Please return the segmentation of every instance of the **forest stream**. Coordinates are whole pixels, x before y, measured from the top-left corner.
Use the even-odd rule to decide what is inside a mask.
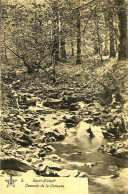
[[[53,145],[56,151],[55,153],[60,157],[65,159],[65,165],[67,169],[75,169],[79,171],[80,172],[85,172],[89,175],[96,178],[100,176],[110,176],[116,174],[119,169],[126,168],[128,167],[128,161],[127,159],[119,158],[115,158],[115,157],[104,154],[98,152],[98,148],[100,147],[101,143],[100,143],[94,139],[91,139],[87,137],[82,137],[82,141],[78,138],[77,138],[75,130],[74,133],[72,130],[72,133],[65,138],[66,139],[61,142],[55,143]],[[115,188],[111,189],[106,187],[99,184],[96,184],[92,181],[90,181],[89,188],[89,193],[96,193],[101,194],[105,192],[106,193],[115,193]],[[106,143],[107,141],[103,139],[102,144]]]
[[[2,142],[1,157],[0,161],[1,165],[0,177],[4,177],[6,175],[18,176],[41,177],[76,177],[81,178],[88,177],[89,185],[89,194],[99,194],[110,193],[114,194],[118,193],[127,194],[128,192],[128,134],[125,128],[123,113],[127,116],[127,106],[123,106],[123,103],[113,94],[110,102],[91,94],[92,98],[91,98],[86,90],[86,87],[79,86],[63,88],[64,92],[55,88],[45,88],[44,84],[39,87],[35,87],[28,89],[20,87],[18,91],[11,94],[11,100],[13,96],[17,99],[15,106],[12,109],[12,101],[8,100],[9,105],[2,117],[3,130],[1,132]]]
[[[61,159],[57,161],[61,166],[62,163],[63,168],[67,170],[74,170],[76,175],[74,176],[79,177],[77,176],[82,177],[80,173],[83,173],[83,177],[85,176],[89,177],[89,193],[96,193],[100,194],[105,193],[127,193],[125,186],[124,187],[124,191],[122,188],[122,184],[126,185],[125,184],[127,180],[122,180],[122,177],[119,176],[119,171],[125,170],[126,168],[126,172],[127,173],[123,172],[123,176],[127,175],[128,160],[123,158],[115,157],[110,154],[111,155],[101,153],[97,150],[99,149],[101,145],[105,145],[115,141],[111,138],[106,139],[98,134],[100,136],[91,137],[87,136],[87,134],[82,131],[82,135],[79,131],[81,127],[80,123],[74,127],[68,128],[66,130],[66,136],[64,140],[51,143],[55,150],[54,153],[55,154]],[[72,115],[72,114],[69,110],[65,111],[58,110],[54,115],[51,114],[46,116],[45,120],[45,124],[42,122],[43,127],[46,123],[46,127],[48,123],[53,124],[53,123],[58,121],[67,116],[68,118],[73,116]],[[109,178],[110,179],[110,183],[106,182],[100,183],[99,177],[104,180]],[[119,183],[119,177],[121,178]],[[117,178],[117,182],[115,181]],[[117,185],[116,183],[118,183],[118,187]]]
[[[19,122],[25,125],[19,133],[16,133],[15,140],[18,144],[14,144],[14,147],[10,148],[8,143],[4,143],[2,147],[3,152],[1,152],[3,160],[1,159],[2,168],[1,177],[5,174],[11,174],[14,176],[25,176],[26,172],[28,176],[33,176],[56,177],[88,177],[89,183],[89,194],[118,193],[122,193],[124,194],[128,192],[128,188],[127,184],[128,178],[127,142],[127,133],[124,134],[125,141],[122,143],[111,134],[107,132],[104,122],[106,118],[113,118],[113,122],[120,123],[119,115],[116,108],[111,109],[102,105],[95,101],[92,103],[87,103],[80,101],[75,103],[71,103],[68,109],[62,109],[65,103],[61,100],[52,98],[47,98],[46,102],[39,102],[34,105],[30,105],[30,98],[29,101],[29,106],[21,106],[25,108],[23,113],[20,108],[20,115],[16,108],[14,114],[10,113],[13,117],[13,125],[16,131],[19,124]],[[4,121],[8,119],[8,117],[4,117]],[[110,116],[105,112],[109,111]],[[121,154],[126,154],[124,158]],[[27,104],[27,100],[23,103]],[[106,135],[110,135],[110,137],[106,137]],[[12,129],[12,134],[15,132]],[[25,127],[26,121],[27,125]]]
[[[28,177],[32,179],[32,183],[27,183],[29,191],[38,187],[42,188],[33,180],[36,177],[40,179],[47,177],[51,178],[64,177],[76,177],[80,180],[85,181],[88,177],[89,189],[89,194],[128,194],[128,80],[127,29],[127,0],[86,0],[82,1],[78,0],[50,0],[46,1],[42,0],[3,0],[1,6],[1,65],[0,82],[1,106],[0,116],[1,120],[0,125],[0,142],[1,146],[0,155],[0,178],[1,188],[5,191],[3,185],[10,189],[18,185],[18,181],[16,180],[19,176],[24,184]],[[72,183],[71,187],[75,190],[64,194],[85,193],[79,186],[75,184],[80,192],[77,192],[76,188]],[[62,185],[54,185],[57,189],[57,193],[61,193],[60,189]],[[16,194],[20,192],[22,186],[15,191]],[[42,194],[46,191],[41,190]]]

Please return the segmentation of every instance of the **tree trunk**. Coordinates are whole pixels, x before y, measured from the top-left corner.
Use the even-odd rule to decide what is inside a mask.
[[[71,55],[74,56],[74,51],[73,42],[71,42],[71,47],[72,51]]]
[[[54,2],[53,7],[53,11],[55,19],[54,18],[53,25],[53,52],[55,63],[59,60],[59,23],[58,8],[57,6]]]
[[[117,15],[118,13],[119,25],[119,33],[120,33],[119,37],[119,41],[118,56],[118,60],[126,59],[127,57],[127,6],[125,4],[125,0],[115,0],[116,3],[118,7],[118,11]]]
[[[99,30],[99,21],[98,20],[94,20],[94,22],[95,24],[97,37],[98,45],[96,45],[96,46],[98,50],[99,55],[101,60],[101,62],[103,62],[102,51],[102,44],[101,43],[102,41]],[[95,12],[95,16],[98,16],[96,14]]]
[[[65,29],[63,29],[63,25],[62,20],[60,15],[60,52],[61,58],[62,60],[66,59],[66,55],[65,42],[65,38],[63,30]]]
[[[112,13],[109,12],[109,18],[108,16],[109,24],[109,30],[110,44],[110,57],[115,57],[116,56],[115,47],[115,40],[114,33],[113,29],[114,31],[113,21],[113,17]]]
[[[77,14],[77,53],[76,64],[80,64],[81,62],[81,26],[80,15],[80,11],[78,7]]]
[[[104,55],[105,56],[109,55],[109,51],[108,42],[108,35],[107,31],[108,27],[108,21],[105,13],[103,13],[104,15],[105,29],[105,34],[104,45],[105,43],[104,49],[104,53],[103,51]]]
[[[5,62],[8,62],[7,52],[6,47],[4,47],[4,53],[5,57]],[[5,33],[3,33],[4,37],[4,46],[6,45],[6,42]]]
[[[62,59],[66,59],[66,55],[65,44],[65,38],[62,34],[61,36],[60,45],[60,51],[61,57]]]
[[[24,65],[26,66],[28,74],[32,74],[34,72],[34,68],[31,66],[23,59]]]
[[[110,50],[110,57],[114,57],[116,56],[115,43],[115,36],[114,32],[113,19],[113,14],[111,8],[108,7],[107,10],[108,11],[103,13],[104,15],[104,19],[106,31],[107,31],[107,27],[109,31],[109,36],[110,48],[109,46]],[[105,33],[105,45],[106,43],[105,47],[106,47],[105,49],[107,50],[107,42],[106,40],[107,38]],[[108,0],[108,5],[112,6],[111,3],[111,2],[112,1]]]
[[[98,23],[97,25],[97,31],[98,41],[99,53],[101,61],[102,62],[103,62],[102,51],[102,47],[101,42],[100,38],[101,39],[99,31]]]

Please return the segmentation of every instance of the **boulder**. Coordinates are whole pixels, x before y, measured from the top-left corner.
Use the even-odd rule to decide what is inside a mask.
[[[117,115],[112,115],[115,117],[111,119],[111,122],[108,122],[106,126],[107,128],[107,130],[108,132],[113,134],[117,137],[121,136],[120,135],[120,133],[125,133],[127,130],[126,129],[124,120],[122,116],[118,114],[119,115],[115,114]]]
[[[93,120],[95,119],[91,118],[86,118],[84,121],[87,123],[93,123]]]
[[[95,137],[99,137],[103,138],[102,128],[100,126],[96,126],[92,125],[91,128],[91,130]]]
[[[32,141],[28,135],[24,134],[19,138],[26,141],[28,141],[28,142],[31,146],[32,142]]]
[[[71,115],[64,117],[64,119],[67,127],[71,128],[69,127],[74,127],[81,121],[80,117],[79,117],[75,115],[74,116]]]
[[[57,109],[60,108],[61,108],[61,106],[63,102],[61,99],[58,99],[50,98],[46,100],[43,104],[44,106]]]
[[[24,147],[26,147],[30,145],[30,143],[29,142],[25,140],[17,139],[17,143]]]
[[[38,165],[37,169],[36,170],[37,174],[43,176],[51,176],[49,177],[55,176],[53,177],[57,177],[60,176],[56,174],[61,170],[62,170],[62,165],[59,164],[51,161],[49,160],[44,160],[43,165],[42,163]]]
[[[19,114],[19,110],[17,109],[12,109],[11,111],[11,115],[12,114],[18,115]]]
[[[9,122],[10,120],[10,118],[6,116],[4,116],[2,120],[4,121],[2,122]]]
[[[29,152],[29,149],[27,148],[20,148],[16,150],[17,153],[21,155],[23,155]]]
[[[115,155],[120,158],[128,158],[128,149],[126,148],[119,148],[118,150],[117,148]]]
[[[55,152],[55,150],[52,145],[47,145],[47,144],[43,146],[43,149],[47,151],[45,152]]]
[[[42,148],[46,145],[48,144],[42,143],[38,143],[37,147],[40,148]]]
[[[32,158],[29,157],[26,161],[28,162],[32,162]]]
[[[53,137],[57,140],[57,141],[65,139],[66,131],[65,127],[65,123],[61,123],[58,125],[56,125],[50,128],[45,128],[44,130],[44,134],[45,134],[47,138],[46,138],[48,142],[50,138]]]
[[[26,127],[22,128],[24,129],[24,133],[26,134],[30,134],[31,132],[31,130]]]
[[[35,121],[30,123],[30,128],[35,129],[42,127],[41,126],[39,121]]]
[[[22,116],[18,115],[17,116],[17,117],[19,121],[19,123],[24,124],[27,122],[25,120]]]
[[[0,167],[2,170],[9,169],[13,170],[26,172],[27,171],[33,169],[33,167],[26,163],[26,162],[18,160],[19,159],[13,158],[5,157],[1,159],[0,160],[0,165],[1,163]]]
[[[46,153],[47,152],[43,149],[39,151],[38,156],[40,157],[44,157]]]
[[[43,163],[43,167],[47,167],[45,168],[49,167],[48,168],[53,170],[58,171],[62,170],[62,165],[57,163],[50,160],[45,160]]]
[[[25,117],[26,122],[30,122],[34,121],[33,114],[26,114]]]
[[[127,158],[128,158],[128,140],[124,141],[122,141],[110,142],[105,145],[102,145],[99,149],[100,152],[105,153],[116,156],[116,157]]]
[[[33,97],[34,98],[26,98],[26,100],[25,104],[28,106],[36,106],[37,99]]]
[[[77,125],[76,130],[78,138],[79,137],[87,136],[88,137],[92,137],[103,138],[103,135],[102,130],[100,126],[97,126],[91,125],[83,121],[82,121]]]
[[[44,121],[46,119],[44,117],[40,117],[41,121]]]
[[[78,103],[73,103],[69,106],[69,110],[72,111],[76,111],[80,110],[81,107],[80,106]]]
[[[88,134],[87,130],[91,129],[90,128],[90,125],[87,123],[83,121],[81,121],[76,127],[76,132],[78,137],[87,136],[88,136]]]
[[[18,140],[17,138],[17,143],[18,143],[23,146],[25,147],[31,145],[32,143],[32,141],[28,135],[24,134],[23,135],[22,134]]]
[[[3,151],[4,150],[8,150],[11,149],[12,145],[10,144],[6,144],[2,146]]]

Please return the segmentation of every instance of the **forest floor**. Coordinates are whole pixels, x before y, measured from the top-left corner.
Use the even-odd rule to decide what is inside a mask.
[[[15,176],[29,174],[43,176],[60,176],[89,177],[89,180],[95,180],[96,183],[104,184],[104,180],[108,180],[108,187],[112,181],[111,188],[113,189],[113,185],[122,180],[122,167],[127,175],[128,170],[127,163],[123,164],[120,160],[120,168],[118,167],[110,174],[110,168],[103,174],[104,165],[101,165],[97,159],[93,158],[91,154],[85,153],[89,160],[85,161],[83,154],[96,146],[97,150],[95,154],[99,153],[102,159],[102,155],[112,162],[114,158],[121,158],[124,162],[128,157],[128,135],[127,131],[128,105],[127,101],[128,99],[128,79],[127,75],[128,69],[126,61],[117,62],[115,58],[106,60],[102,63],[91,59],[85,59],[82,64],[76,66],[74,58],[69,58],[64,62],[59,62],[56,67],[56,83],[53,84],[47,75],[42,71],[28,75],[23,67],[18,65],[2,65],[2,105],[1,154],[1,177],[5,174],[11,174]],[[102,174],[90,174],[90,168],[94,167],[95,171],[102,168]],[[92,141],[93,147],[87,147],[88,141]],[[51,67],[48,67],[47,71],[51,72]],[[117,182],[113,178],[114,176],[118,178]],[[121,191],[121,185],[117,188]],[[109,161],[107,166],[111,167]],[[61,148],[57,148],[58,143]],[[71,156],[68,159],[67,155]],[[124,181],[127,181],[126,176]],[[73,148],[75,152],[74,156]],[[73,163],[75,156],[75,162]]]

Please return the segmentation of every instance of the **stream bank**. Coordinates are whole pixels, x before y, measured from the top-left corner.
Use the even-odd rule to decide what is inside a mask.
[[[1,176],[7,173],[16,176],[24,176],[35,172],[36,175],[40,176],[83,177],[88,177],[90,182],[90,189],[96,192],[98,186],[101,190],[102,193],[105,188],[104,181],[101,185],[99,177],[108,177],[112,179],[114,177],[119,177],[119,171],[122,169],[127,169],[128,163],[127,158],[127,154],[121,158],[113,157],[114,152],[110,151],[109,155],[107,154],[100,153],[104,146],[103,152],[105,153],[105,146],[112,145],[115,140],[114,133],[107,132],[105,129],[106,116],[106,112],[110,107],[105,108],[95,101],[89,103],[82,101],[79,102],[79,99],[74,100],[74,102],[69,105],[69,101],[60,100],[58,99],[50,98],[42,102],[37,97],[29,97],[25,102],[26,93],[22,98],[20,106],[23,107],[24,111],[15,109],[9,113],[8,117],[3,117],[3,124],[10,126],[10,135],[8,138],[12,138],[12,145],[3,142],[1,155],[2,154],[1,162],[2,166]],[[112,112],[111,119],[113,114],[114,115],[113,119],[117,121],[117,117]],[[13,122],[10,122],[10,118],[12,118]],[[2,135],[8,135],[2,132]],[[66,108],[68,103],[69,109]],[[123,125],[115,125],[118,127]],[[110,193],[110,188],[107,189]],[[7,136],[5,141],[7,142]],[[115,187],[111,189],[115,190]],[[118,117],[119,119],[119,112]]]
[[[122,110],[124,107],[122,102],[114,94],[111,99],[104,100],[96,87],[91,93],[92,88],[89,84],[81,81],[79,74],[77,74],[75,81],[69,85],[66,80],[63,80],[63,84],[53,86],[48,83],[40,82],[35,80],[30,84],[27,79],[23,84],[21,80],[14,80],[12,84],[5,80],[3,85],[5,94],[4,99],[2,118],[1,143],[2,147],[1,152],[1,176],[8,174],[15,176],[24,176],[28,175],[33,176],[39,176],[50,177],[54,176],[67,177],[88,177],[89,181],[90,193],[106,192],[111,193],[127,192],[127,187],[122,190],[122,186],[127,180],[127,172],[128,164],[127,159],[128,153],[126,125]]]

